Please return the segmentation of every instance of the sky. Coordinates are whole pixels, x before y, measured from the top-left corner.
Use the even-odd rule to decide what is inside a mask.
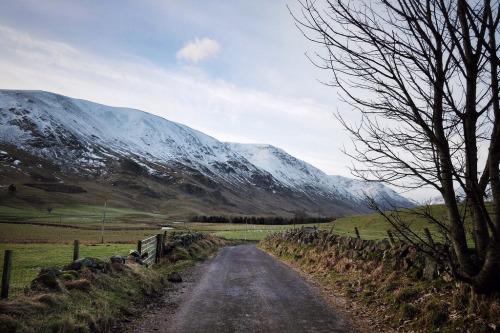
[[[315,67],[308,58],[321,50],[302,35],[289,11],[299,14],[299,4],[294,0],[253,1],[195,0],[105,0],[1,0],[0,5],[0,89],[42,90],[108,105],[139,109],[188,126],[224,142],[257,143],[271,144],[331,175],[352,176],[349,169],[354,162],[340,151],[354,149],[349,136],[333,115],[338,109],[349,122],[356,122],[356,116],[347,105],[342,103],[336,90],[321,83],[328,81],[331,74]],[[421,200],[420,193],[402,193],[408,197]]]

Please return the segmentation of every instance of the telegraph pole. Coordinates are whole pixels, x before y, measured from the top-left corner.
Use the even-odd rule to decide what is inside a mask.
[[[103,245],[104,241],[104,227],[106,212],[106,199],[104,205],[104,210],[102,224],[102,233],[101,242]]]

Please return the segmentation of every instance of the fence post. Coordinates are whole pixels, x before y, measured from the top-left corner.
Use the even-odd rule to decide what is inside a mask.
[[[155,251],[156,251],[155,259],[155,263],[158,263],[159,261],[161,250],[162,244],[161,240],[162,236],[161,234],[157,234],[156,237],[156,247]]]
[[[395,243],[393,235],[391,231],[392,230],[387,230],[387,233],[391,242],[391,244],[393,244],[394,246]]]
[[[79,258],[79,240],[74,240],[74,244],[73,257],[73,261],[78,260]]]
[[[141,254],[142,246],[142,240],[139,240],[137,244],[137,250],[139,253],[140,254]]]
[[[2,281],[0,299],[6,299],[8,298],[8,294],[10,281],[11,267],[12,263],[13,251],[11,250],[5,250],[4,260],[4,264],[2,277]]]
[[[430,232],[428,228],[424,228],[425,233],[428,239],[432,245],[433,247],[434,245],[434,241]]]
[[[361,238],[357,227],[355,227],[355,232],[358,239]]]
[[[165,240],[164,241],[165,237],[165,232],[162,236],[162,234],[160,234],[160,255],[159,253],[160,258],[163,257],[164,248]]]

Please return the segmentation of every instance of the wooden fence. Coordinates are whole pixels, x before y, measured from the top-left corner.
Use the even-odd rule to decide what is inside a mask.
[[[5,251],[3,258],[0,258],[0,268],[2,277],[1,286],[0,299],[6,299],[10,296],[14,296],[23,293],[24,289],[36,276],[43,265],[38,262],[34,263],[26,264],[25,251],[16,251],[15,257],[12,248]],[[147,238],[143,240],[138,241],[137,249],[141,255],[144,264],[149,267],[158,262],[163,252],[164,244],[166,236],[166,232],[163,234],[158,234]],[[67,248],[50,261],[57,265],[61,262],[72,260],[76,260],[80,258],[80,242],[75,240],[72,247],[72,258],[70,253],[71,249]],[[23,262],[23,267],[18,266],[20,262]],[[83,255],[89,250],[85,248]],[[111,255],[117,253],[109,253]]]

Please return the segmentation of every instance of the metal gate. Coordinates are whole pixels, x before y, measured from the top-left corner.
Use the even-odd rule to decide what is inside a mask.
[[[145,265],[148,267],[152,266],[153,264],[157,262],[157,253],[158,239],[157,235],[155,235],[138,242],[138,250]]]

